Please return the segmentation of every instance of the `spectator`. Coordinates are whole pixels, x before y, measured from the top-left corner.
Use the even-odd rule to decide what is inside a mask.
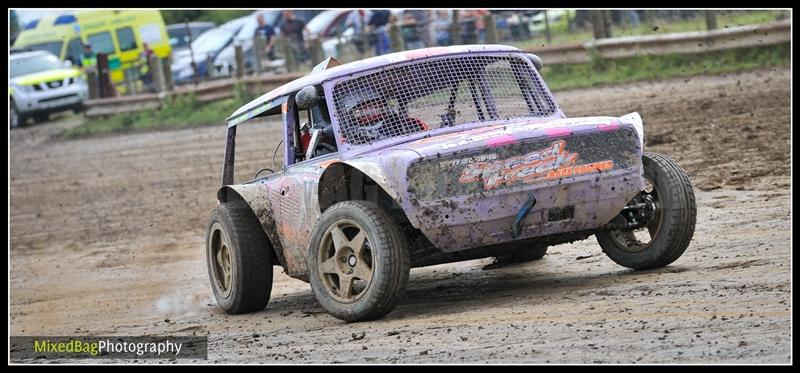
[[[375,52],[376,55],[381,55],[392,52],[388,32],[388,25],[391,14],[390,10],[374,10],[369,20],[368,25],[370,26],[370,30],[376,35]]]
[[[142,51],[140,55],[140,63],[139,74],[141,79],[144,86],[148,91],[154,91],[153,80],[153,70],[150,65],[151,61],[150,58],[155,52],[151,49],[150,49],[147,43],[142,43]]]
[[[450,29],[451,21],[447,11],[445,10],[437,10],[436,15],[434,19],[431,24],[433,32],[437,45],[441,46],[445,46],[450,44]]]
[[[636,11],[634,10],[623,10],[622,13],[623,17],[626,21],[631,27],[635,27],[639,26],[639,17]]]
[[[353,28],[353,40],[359,53],[365,53],[365,46],[368,42],[367,31],[367,22],[373,13],[369,10],[360,9],[358,10],[354,10],[349,13],[346,22],[346,28],[351,27]]]
[[[475,27],[478,39],[478,43],[485,44],[486,40],[485,24],[484,17],[490,13],[485,9],[479,9],[474,11],[473,12],[473,16],[476,18],[475,23]]]
[[[97,61],[96,54],[92,50],[91,46],[88,44],[84,44],[83,47],[80,64],[84,71],[85,72],[96,69]]]
[[[270,25],[265,22],[263,14],[258,14],[257,17],[258,27],[255,31],[255,36],[260,36],[264,40],[265,44],[264,53],[269,60],[275,60],[274,50],[275,38],[276,34],[274,28]]]
[[[284,21],[281,30],[282,35],[287,38],[290,45],[298,57],[300,63],[304,63],[311,58],[305,46],[305,39],[306,27],[305,22],[298,18],[296,18],[294,12],[291,10],[284,10],[283,13]]]
[[[409,23],[413,24],[413,31],[414,39],[412,43],[413,47],[409,47],[407,42],[407,49],[430,47],[431,43],[430,33],[427,31],[429,27],[431,10],[406,10],[404,16],[409,17]]]

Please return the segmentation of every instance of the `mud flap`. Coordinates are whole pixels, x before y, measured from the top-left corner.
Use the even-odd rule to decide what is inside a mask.
[[[512,238],[518,238],[521,233],[521,223],[535,205],[537,201],[533,192],[531,192],[529,197],[517,214],[512,227]]]

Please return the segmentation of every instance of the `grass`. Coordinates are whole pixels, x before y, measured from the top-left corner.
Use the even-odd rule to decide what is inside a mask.
[[[762,67],[790,65],[790,45],[786,43],[777,45],[690,54],[649,55],[618,59],[608,59],[597,56],[590,63],[578,64],[545,66],[541,72],[551,91],[613,83],[620,83],[640,80],[657,79],[704,74],[716,74],[749,70]]]
[[[691,54],[649,55],[618,59],[606,59],[598,55],[589,63],[580,64],[544,66],[542,74],[551,91],[597,85],[705,74],[716,74],[748,70],[771,66],[784,66],[790,64],[790,44],[786,44]],[[138,131],[152,129],[176,128],[223,123],[225,118],[241,106],[253,99],[258,95],[245,92],[242,86],[237,86],[233,98],[207,103],[198,103],[192,95],[178,97],[162,106],[161,110],[119,114],[107,117],[91,119],[65,131],[62,136],[69,138],[120,132]]]
[[[647,22],[640,22],[638,27],[612,25],[612,37],[619,37],[637,35],[645,35],[660,34],[706,30],[705,17],[697,16],[686,20],[674,20],[668,21],[655,19]],[[719,28],[733,27],[738,26],[771,22],[775,21],[784,11],[772,10],[746,11],[733,10],[718,14],[717,21]],[[551,28],[551,45],[583,43],[594,39],[591,29],[569,31],[565,22],[559,22]],[[542,30],[542,35],[536,35],[532,39],[520,42],[509,42],[510,45],[523,49],[528,49],[545,46],[546,40]]]
[[[224,119],[240,107],[255,98],[256,96],[245,92],[242,88],[238,87],[233,98],[206,103],[199,103],[193,95],[178,96],[165,102],[160,110],[132,112],[91,119],[77,126],[67,129],[61,136],[68,138],[80,137],[110,133],[138,131],[151,129],[178,128],[203,125],[220,124],[224,123]]]

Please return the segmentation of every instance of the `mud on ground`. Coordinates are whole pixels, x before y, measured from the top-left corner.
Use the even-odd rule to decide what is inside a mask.
[[[224,126],[109,136],[95,139],[61,140],[56,135],[76,122],[68,121],[10,131],[11,335],[99,335],[186,334],[209,335],[209,362],[302,363],[443,363],[482,362],[511,363],[664,363],[791,363],[790,268],[790,69],[779,68],[735,74],[696,77],[555,92],[567,115],[621,115],[638,110],[645,120],[646,149],[674,157],[688,172],[696,188],[698,208],[697,230],[688,251],[673,264],[660,270],[630,271],[606,258],[593,239],[552,248],[541,261],[482,271],[489,259],[413,269],[406,296],[396,310],[382,320],[348,325],[324,313],[316,304],[308,284],[287,277],[276,267],[272,299],[264,312],[228,317],[214,305],[204,262],[204,230],[220,179],[225,137]],[[254,141],[237,149],[245,152],[237,179],[245,178],[270,158],[280,132],[273,125],[251,130]]]

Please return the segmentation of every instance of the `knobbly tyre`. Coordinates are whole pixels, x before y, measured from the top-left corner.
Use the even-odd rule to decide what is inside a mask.
[[[466,45],[415,50],[379,56],[343,65],[329,58],[307,75],[278,88],[245,105],[230,116],[218,207],[212,212],[207,233],[207,264],[214,295],[225,312],[236,314],[264,309],[270,297],[273,265],[280,265],[289,276],[309,282],[316,298],[327,313],[350,322],[382,318],[396,307],[406,289],[410,268],[488,257],[511,258],[520,261],[540,259],[549,246],[595,237],[605,253],[617,264],[634,269],[661,268],[681,257],[694,233],[696,209],[692,186],[685,172],[669,157],[643,151],[643,123],[637,112],[618,117],[567,118],[540,77],[541,59],[512,47],[497,45]],[[233,184],[236,128],[252,118],[276,115],[283,128],[283,164],[280,170],[262,169],[247,183]]]

